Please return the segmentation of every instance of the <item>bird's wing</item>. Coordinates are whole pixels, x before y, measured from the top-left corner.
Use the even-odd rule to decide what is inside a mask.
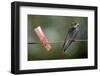
[[[68,33],[67,32],[64,42],[63,47],[63,49],[66,43],[66,41],[68,41],[69,40],[71,36],[71,34],[72,30],[71,32],[72,28],[69,28]]]
[[[65,52],[72,42],[75,38],[78,32],[78,29],[73,30],[72,32],[68,32],[68,33],[65,39],[64,43],[64,47],[62,48],[64,48],[64,52]]]

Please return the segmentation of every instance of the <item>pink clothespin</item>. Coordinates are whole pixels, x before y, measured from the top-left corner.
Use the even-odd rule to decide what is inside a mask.
[[[51,46],[48,41],[48,40],[45,35],[40,26],[39,26],[33,30],[35,31],[35,32],[39,38],[41,42],[48,51],[50,51],[52,47]]]

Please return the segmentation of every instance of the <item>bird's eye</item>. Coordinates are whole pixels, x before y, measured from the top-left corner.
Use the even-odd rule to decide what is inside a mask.
[[[73,21],[72,25],[76,25],[78,23],[74,22]]]
[[[74,25],[77,25],[77,23],[74,23]]]

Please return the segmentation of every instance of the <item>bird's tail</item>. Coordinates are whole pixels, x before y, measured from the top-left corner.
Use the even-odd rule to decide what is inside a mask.
[[[64,46],[64,48],[63,46],[64,52],[65,52],[71,44],[72,42],[72,40],[68,40]]]

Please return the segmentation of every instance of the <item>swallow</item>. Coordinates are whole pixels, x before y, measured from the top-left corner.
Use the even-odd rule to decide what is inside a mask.
[[[66,52],[66,51],[71,44],[75,39],[79,30],[79,23],[75,23],[71,24],[71,27],[70,27],[64,41],[63,48],[64,52]]]

